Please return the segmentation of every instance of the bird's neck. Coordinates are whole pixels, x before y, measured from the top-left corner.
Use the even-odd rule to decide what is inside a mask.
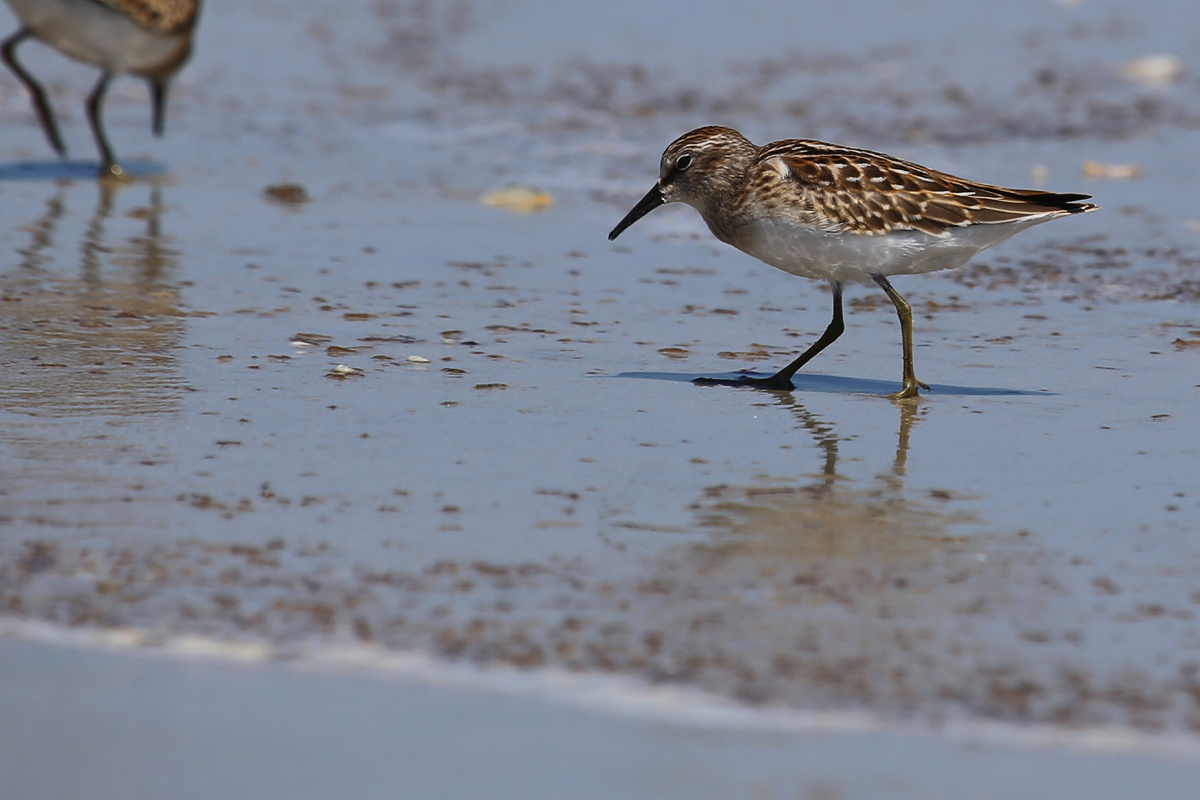
[[[721,182],[719,190],[708,195],[702,206],[696,206],[712,233],[719,239],[727,243],[733,243],[737,231],[752,220],[740,198],[744,198],[744,191],[749,178],[748,169],[741,168],[736,170],[730,170],[726,179]]]

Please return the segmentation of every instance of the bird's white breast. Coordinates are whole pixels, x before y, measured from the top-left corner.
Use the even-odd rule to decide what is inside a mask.
[[[933,235],[918,231],[900,231],[879,235],[869,235],[830,231],[788,218],[770,217],[757,220],[740,227],[727,241],[739,249],[772,266],[801,277],[840,282],[871,282],[873,275],[917,274],[959,267],[979,252],[1006,239],[1024,229],[1061,215],[1066,212],[1054,212],[1007,223],[981,224],[952,228],[942,235]]]
[[[180,36],[165,36],[146,29],[127,16],[90,0],[6,0],[15,13],[35,36],[75,59],[114,72],[140,72],[152,70],[177,53],[180,43]]]

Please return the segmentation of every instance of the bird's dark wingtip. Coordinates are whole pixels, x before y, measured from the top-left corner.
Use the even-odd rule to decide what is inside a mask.
[[[1067,194],[1050,194],[1047,198],[1052,198],[1052,202],[1048,204],[1062,209],[1071,213],[1084,213],[1096,210],[1100,208],[1098,204],[1082,202],[1082,201],[1091,199],[1091,195],[1076,193],[1069,193]]]
[[[1091,199],[1091,195],[1079,193],[1058,193],[1041,190],[1019,189],[997,189],[1000,194],[1010,200],[1018,200],[1027,205],[1071,213],[1083,213],[1098,210],[1099,205],[1082,201]]]

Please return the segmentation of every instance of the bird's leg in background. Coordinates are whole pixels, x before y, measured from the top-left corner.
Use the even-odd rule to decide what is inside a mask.
[[[29,91],[37,114],[46,136],[55,152],[61,157],[66,157],[67,153],[43,87],[20,65],[16,58],[15,51],[17,46],[32,33],[29,28],[23,27],[5,41],[0,49],[4,61]]]

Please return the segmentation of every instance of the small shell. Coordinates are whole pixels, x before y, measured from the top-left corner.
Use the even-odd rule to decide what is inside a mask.
[[[1183,63],[1179,56],[1167,53],[1150,55],[1124,62],[1118,69],[1118,74],[1123,78],[1130,81],[1153,87],[1160,87],[1165,86],[1173,82],[1183,74]]]
[[[1142,177],[1143,169],[1137,164],[1110,164],[1087,160],[1082,164],[1082,172],[1085,177],[1120,179],[1132,179]]]
[[[528,213],[544,211],[553,204],[553,197],[548,193],[536,188],[516,185],[506,187],[485,193],[480,199],[483,204],[520,213]]]
[[[338,364],[327,373],[325,377],[342,380],[348,377],[362,377],[364,374],[362,370],[343,364]]]

